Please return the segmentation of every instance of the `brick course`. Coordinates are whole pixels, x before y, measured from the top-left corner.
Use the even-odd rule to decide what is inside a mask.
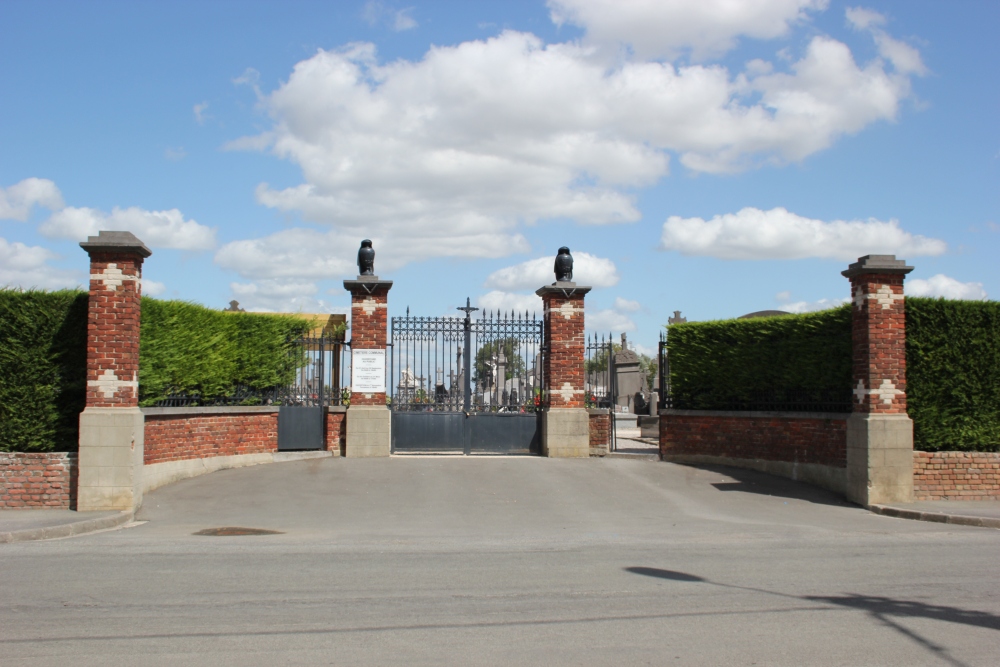
[[[136,407],[138,403],[138,383],[141,286],[140,282],[143,259],[140,254],[121,251],[90,251],[90,290],[88,310],[86,407]]]
[[[346,426],[345,422],[346,412],[331,412],[326,413],[326,422],[324,448],[328,451],[334,452],[335,457],[343,455],[346,442]]]
[[[914,455],[914,495],[917,500],[1000,500],[1000,452],[924,452],[916,451]]]
[[[387,349],[387,332],[388,322],[387,295],[392,283],[384,282],[375,287],[369,292],[361,286],[351,288],[352,309],[351,314],[351,349]],[[368,394],[358,393],[351,391],[351,405],[386,405],[386,392]]]
[[[905,301],[903,294],[904,275],[895,274],[866,273],[850,277],[853,301],[852,310],[852,344],[853,368],[852,389],[867,392],[862,396],[856,393],[853,402],[855,412],[878,414],[906,414]],[[887,391],[878,393],[883,386]]]
[[[846,415],[841,418],[802,415],[757,413],[709,414],[681,414],[671,411],[662,411],[660,418],[660,456],[677,455],[696,455],[816,464],[842,468],[846,466]]]
[[[58,452],[32,453],[0,453],[0,509],[75,509],[78,471],[76,453]]]
[[[278,412],[262,413],[240,413],[193,415],[146,415],[145,420],[145,438],[144,463],[148,465],[160,462],[237,455],[277,452],[277,428]]]
[[[592,411],[589,415],[589,426],[591,455],[596,455],[600,456],[608,453],[610,436],[610,415],[606,412],[602,414],[597,412]]]
[[[545,399],[548,408],[585,408],[584,382],[585,368],[584,300],[585,292],[568,295],[552,290],[541,292],[544,306],[544,345],[547,351],[543,358],[543,369],[545,384]]]

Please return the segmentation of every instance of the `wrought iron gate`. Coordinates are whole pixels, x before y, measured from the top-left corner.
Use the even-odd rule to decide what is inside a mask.
[[[392,412],[392,452],[426,452],[439,451],[469,454],[524,454],[541,452],[541,410],[543,321],[529,313],[484,313],[474,320],[472,314],[480,309],[471,307],[468,298],[464,317],[412,317],[393,317],[391,323],[390,405]]]

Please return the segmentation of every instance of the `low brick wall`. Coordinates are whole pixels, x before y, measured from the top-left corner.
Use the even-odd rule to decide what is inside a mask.
[[[609,451],[610,433],[610,417],[609,410],[605,409],[588,409],[589,416],[590,452],[590,456],[603,456],[607,455]]]
[[[346,443],[346,410],[342,408],[330,408],[326,415],[325,444],[325,449],[334,453],[335,457],[344,455],[344,450]]]
[[[846,422],[849,415],[837,413],[802,413],[663,410],[660,414],[660,455],[663,460],[679,462],[721,464],[755,469],[811,483],[842,493],[846,483]]]
[[[1000,500],[1000,452],[925,452],[915,451],[914,456],[914,495],[917,500]]]
[[[0,453],[0,509],[75,509],[78,471],[77,454],[64,452],[47,452],[43,453]]]
[[[277,429],[278,409],[253,407],[241,408],[221,407],[217,408],[147,408],[143,410],[145,417],[144,442],[144,464],[149,465],[163,462],[226,456],[268,453],[277,451]]]

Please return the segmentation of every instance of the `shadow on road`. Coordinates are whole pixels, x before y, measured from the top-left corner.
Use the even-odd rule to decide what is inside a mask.
[[[965,667],[962,662],[949,655],[948,649],[905,627],[893,619],[908,618],[923,618],[985,628],[1000,631],[1000,615],[987,612],[885,597],[848,594],[837,596],[797,596],[759,588],[715,582],[696,575],[672,570],[639,566],[622,568],[627,572],[655,578],[688,583],[702,583],[714,586],[757,592],[789,599],[821,603],[833,606],[863,611],[883,625],[903,635],[940,659],[956,667]]]
[[[679,464],[724,475],[736,479],[736,482],[718,482],[710,484],[720,491],[729,492],[741,492],[802,500],[818,504],[846,507],[855,507],[853,505],[834,492],[805,483],[754,470],[711,464],[700,464],[684,463]]]

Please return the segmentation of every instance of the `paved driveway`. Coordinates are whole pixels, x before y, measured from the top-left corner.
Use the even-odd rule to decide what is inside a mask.
[[[136,527],[62,540],[0,545],[0,662],[4,665],[430,665],[561,664],[584,665],[995,665],[1000,655],[1000,531],[878,517],[810,487],[752,472],[687,467],[651,461],[520,458],[395,457],[381,460],[324,459],[225,471],[168,486],[148,495]],[[281,531],[270,535],[215,537],[192,533],[227,526]]]

